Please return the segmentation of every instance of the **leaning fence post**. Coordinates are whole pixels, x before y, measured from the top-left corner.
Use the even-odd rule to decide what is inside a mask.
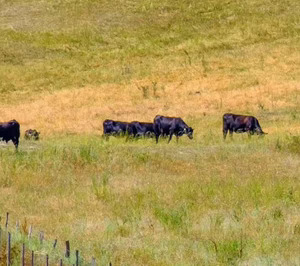
[[[70,242],[68,241],[66,241],[66,251],[65,255],[68,259],[70,256]]]
[[[34,266],[34,251],[32,251],[31,256],[31,266]]]
[[[76,266],[79,266],[79,252],[80,251],[76,250]]]
[[[8,225],[9,213],[7,211],[6,216],[6,221],[5,226],[7,230]]]
[[[24,266],[25,266],[25,243],[23,243],[22,246],[21,261],[21,265]]]
[[[54,240],[53,248],[55,249],[57,244],[57,239]]]
[[[7,248],[7,266],[10,266],[10,262],[11,250],[11,234],[12,233],[8,232]]]

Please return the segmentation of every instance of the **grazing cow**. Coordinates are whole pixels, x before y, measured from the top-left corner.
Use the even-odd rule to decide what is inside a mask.
[[[109,136],[121,136],[126,134],[128,130],[128,127],[129,123],[127,122],[123,122],[111,120],[109,120],[108,119],[103,122],[103,136],[104,136],[108,139]]]
[[[228,131],[229,131],[231,138],[233,134],[233,132],[238,133],[242,133],[247,132],[249,136],[249,137],[255,133],[259,135],[263,135],[268,133],[263,132],[257,119],[252,116],[238,115],[227,113],[223,115],[223,133],[224,139],[225,141]]]
[[[20,134],[20,125],[16,120],[12,120],[8,122],[4,122],[0,123],[0,140],[6,141],[6,144],[10,139],[13,142],[17,150],[18,147]]]
[[[132,121],[128,126],[128,135],[130,135],[134,137],[134,138],[137,137],[141,136],[146,137],[151,137],[155,134],[154,131],[154,124],[152,123],[148,123],[144,122]]]
[[[172,117],[168,117],[157,115],[154,119],[154,128],[156,140],[156,143],[158,143],[159,136],[169,136],[169,140],[168,143],[171,141],[173,134],[177,137],[177,142],[180,135],[181,136],[185,133],[191,139],[193,139],[193,129],[186,124],[181,118]]]
[[[27,140],[31,140],[29,139],[35,140],[39,140],[40,131],[39,133],[37,130],[33,129],[29,129],[25,131],[25,136],[23,137]]]

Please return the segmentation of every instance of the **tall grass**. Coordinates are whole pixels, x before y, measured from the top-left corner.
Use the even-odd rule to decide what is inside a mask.
[[[46,232],[49,238],[70,239],[74,248],[81,250],[84,256],[96,255],[97,259],[103,263],[111,262],[118,264],[171,264],[175,261],[180,264],[191,264],[195,262],[212,264],[249,263],[298,263],[299,192],[299,156],[284,149],[278,150],[275,137],[246,141],[242,138],[232,142],[209,145],[200,142],[198,137],[194,142],[182,138],[179,144],[153,144],[152,140],[126,143],[123,139],[113,139],[108,143],[97,137],[92,137],[86,140],[79,136],[62,138],[56,141],[44,141],[34,150],[27,150],[25,142],[18,153],[13,152],[13,147],[1,151],[1,209],[10,211],[13,217],[25,217],[30,224],[36,224]],[[282,141],[282,147],[289,147],[290,143],[288,139]]]

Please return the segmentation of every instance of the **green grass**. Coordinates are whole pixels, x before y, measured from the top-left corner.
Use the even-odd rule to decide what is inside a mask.
[[[126,143],[124,139],[112,139],[108,143],[97,137],[74,136],[44,141],[36,145],[36,149],[29,150],[31,143],[23,143],[18,154],[11,148],[1,150],[1,174],[0,185],[3,191],[1,201],[2,211],[9,210],[13,218],[22,217],[35,221],[48,233],[48,239],[71,240],[73,248],[79,249],[87,259],[94,255],[103,264],[111,261],[115,264],[148,264],[152,265],[167,264],[191,265],[196,261],[200,264],[233,264],[240,263],[277,264],[283,262],[290,264],[299,262],[298,250],[299,246],[299,173],[300,157],[288,148],[293,142],[289,139],[284,139],[278,149],[276,137],[255,138],[251,140],[236,135],[234,142],[207,144],[198,137],[193,142],[183,137],[179,143],[153,145],[154,140],[139,141]]]

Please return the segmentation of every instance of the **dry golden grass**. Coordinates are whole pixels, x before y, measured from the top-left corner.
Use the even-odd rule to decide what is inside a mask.
[[[256,115],[262,108],[270,112],[274,112],[287,109],[293,109],[297,107],[297,100],[291,101],[291,97],[299,97],[298,82],[284,82],[269,80],[263,80],[262,84],[256,85],[246,88],[230,90],[226,89],[232,81],[229,77],[220,75],[211,77],[193,78],[186,80],[179,75],[173,82],[158,81],[156,97],[153,93],[153,85],[150,80],[136,81],[124,85],[114,84],[103,85],[98,87],[91,87],[40,94],[32,100],[12,105],[5,105],[0,108],[2,121],[14,118],[20,122],[23,130],[30,128],[36,128],[42,132],[42,136],[49,136],[54,133],[93,133],[100,134],[102,130],[102,121],[108,118],[118,120],[131,121],[135,120],[142,121],[152,121],[155,115],[160,114],[172,116],[179,116],[186,119],[193,118],[201,118],[204,114],[218,116],[221,124],[221,117],[224,112],[230,112]],[[142,86],[149,86],[147,98],[143,97]],[[294,128],[288,128],[299,133],[299,125],[293,125]]]

